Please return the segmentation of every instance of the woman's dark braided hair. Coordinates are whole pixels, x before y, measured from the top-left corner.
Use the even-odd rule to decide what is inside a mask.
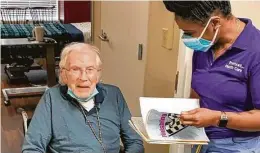
[[[173,12],[178,16],[185,20],[189,20],[194,22],[201,23],[205,24],[213,12],[221,13],[224,17],[228,18],[233,15],[231,13],[231,8],[230,1],[226,0],[226,1],[213,0],[203,1],[178,1],[174,0],[168,1],[164,0],[163,3],[164,1],[165,6],[168,11]]]

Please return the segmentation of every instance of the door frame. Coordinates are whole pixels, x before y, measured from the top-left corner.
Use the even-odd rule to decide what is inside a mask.
[[[193,52],[194,51],[187,47],[186,47],[182,41],[179,42],[179,50],[177,66],[178,78],[176,84],[177,82],[177,88],[175,96],[177,98],[189,98],[190,94],[191,84],[192,64],[192,60]],[[181,39],[183,32],[181,32],[180,35],[180,41]]]
[[[191,83],[192,65],[192,60],[193,50],[192,50],[184,45],[185,44],[181,41],[179,41],[179,49],[177,65],[176,86],[177,87],[175,93],[174,97],[177,98],[189,98],[190,96]],[[191,145],[176,144],[172,144],[169,149],[169,153],[176,153],[174,152],[183,153],[191,153]],[[181,39],[183,32],[180,32],[180,34],[179,38]]]

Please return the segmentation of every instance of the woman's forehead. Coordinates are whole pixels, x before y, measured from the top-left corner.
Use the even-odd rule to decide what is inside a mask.
[[[175,20],[178,26],[181,30],[188,31],[194,31],[198,30],[198,28],[204,27],[200,24],[190,20],[186,20],[179,17],[175,17]]]

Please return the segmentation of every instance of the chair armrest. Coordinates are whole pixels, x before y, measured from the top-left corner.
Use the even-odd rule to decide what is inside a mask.
[[[24,133],[26,133],[28,128],[28,124],[29,126],[28,121],[28,116],[26,112],[23,108],[18,108],[17,111],[18,114],[19,112],[22,116],[23,122]]]

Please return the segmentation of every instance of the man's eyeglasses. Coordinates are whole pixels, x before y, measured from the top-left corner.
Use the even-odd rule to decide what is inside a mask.
[[[101,70],[94,67],[89,67],[82,69],[84,68],[76,67],[72,67],[68,69],[67,68],[63,68],[68,71],[72,74],[76,76],[81,76],[83,73],[84,72],[88,75],[93,75],[97,73],[97,72]]]

